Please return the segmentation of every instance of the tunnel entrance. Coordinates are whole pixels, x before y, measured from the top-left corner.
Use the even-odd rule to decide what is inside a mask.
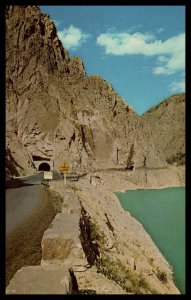
[[[41,163],[38,168],[39,171],[50,171],[50,165],[47,163]]]

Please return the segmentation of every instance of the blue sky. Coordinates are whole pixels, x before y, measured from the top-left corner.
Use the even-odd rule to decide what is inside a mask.
[[[55,23],[58,35],[64,46],[68,51],[71,57],[78,55],[82,58],[88,76],[95,74],[100,75],[106,80],[112,84],[114,88],[124,99],[139,115],[168,97],[174,94],[185,91],[185,6],[40,6],[42,12],[49,14],[51,18]]]

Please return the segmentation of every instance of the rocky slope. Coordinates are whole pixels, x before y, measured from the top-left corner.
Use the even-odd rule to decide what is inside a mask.
[[[147,112],[141,117],[143,121],[144,127],[151,127],[148,133],[159,151],[164,154],[164,158],[169,164],[180,165],[185,165],[185,94],[179,94],[171,97],[165,100],[161,103],[151,109]]]
[[[6,114],[6,128],[7,132],[6,143],[14,158],[27,174],[33,167],[29,155],[37,155],[50,158],[55,161],[55,170],[62,163],[63,159],[69,161],[72,166],[73,170],[79,170],[109,167],[129,167],[133,165],[135,169],[143,167],[162,167],[167,165],[166,161],[171,162],[173,155],[184,155],[184,95],[176,96],[171,98],[161,105],[140,117],[134,112],[114,90],[112,86],[99,76],[87,76],[82,60],[78,57],[71,58],[58,38],[54,24],[46,14],[42,14],[37,6],[12,6],[6,9],[6,91],[7,95]],[[21,169],[17,171],[22,174]],[[165,103],[169,103],[168,108]]]
[[[6,294],[42,294],[46,293],[59,294],[72,293],[72,290],[79,293],[94,294],[180,294],[173,281],[173,272],[172,268],[162,255],[154,244],[151,238],[145,231],[141,224],[132,217],[129,213],[124,211],[116,197],[110,190],[112,187],[112,181],[108,187],[100,180],[89,180],[93,179],[88,176],[79,181],[65,186],[59,181],[51,182],[50,187],[59,193],[63,200],[62,212],[58,213],[50,225],[44,233],[41,244],[42,248],[42,256],[41,265],[33,267],[29,266],[23,268],[17,272],[7,287]],[[50,275],[51,268],[57,271],[56,281],[54,274]],[[73,272],[72,278],[68,276],[68,269]],[[63,282],[72,288],[67,289],[62,284]],[[40,278],[42,271],[44,276]],[[36,276],[32,273],[35,272]]]

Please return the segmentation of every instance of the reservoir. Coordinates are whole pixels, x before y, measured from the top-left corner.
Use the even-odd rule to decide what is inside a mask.
[[[116,194],[124,210],[129,211],[133,217],[135,217],[143,225],[145,229],[150,235],[157,246],[169,263],[173,266],[175,283],[180,290],[181,294],[185,294],[185,188],[181,187],[182,188],[170,188],[150,190],[136,190],[128,191],[124,193],[118,192]]]

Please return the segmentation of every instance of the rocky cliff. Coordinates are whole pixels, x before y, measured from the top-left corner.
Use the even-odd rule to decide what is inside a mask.
[[[144,127],[146,126],[150,129],[148,133],[159,151],[163,154],[165,159],[167,163],[177,165],[185,165],[185,94],[178,94],[166,99],[161,103],[148,111],[141,117],[143,121]]]
[[[24,281],[27,274],[38,272],[38,276],[47,269],[47,280],[50,280],[49,272],[60,266],[68,264],[73,267],[73,254],[79,265],[76,275],[79,285],[83,288],[92,286],[97,292],[116,293],[179,293],[172,280],[172,270],[141,225],[128,213],[123,211],[113,191],[143,187],[184,185],[184,116],[185,94],[172,96],[140,117],[131,108],[115,91],[112,85],[99,76],[87,76],[82,60],[78,57],[71,58],[58,38],[54,24],[46,14],[42,14],[37,6],[11,6],[6,8],[6,117],[7,173],[18,175],[34,171],[32,156],[54,159],[55,170],[65,159],[71,164],[73,171],[80,172],[84,171],[88,173],[82,180],[64,188],[62,182],[52,182],[50,187],[60,193],[63,199],[63,208],[45,233],[42,242],[42,265],[37,268],[30,268],[18,274]],[[86,273],[78,273],[79,269],[88,262],[90,268],[85,270]],[[63,278],[59,267],[59,283]],[[67,227],[63,219],[68,221],[71,227]],[[16,288],[8,288],[8,294]],[[101,288],[102,282],[106,286]],[[68,288],[65,292],[72,291]],[[29,287],[31,282],[29,275]]]
[[[56,170],[64,159],[71,163],[73,170],[79,170],[112,167],[132,167],[136,168],[145,167],[160,167],[172,162],[174,155],[184,156],[184,95],[178,95],[171,98],[142,116],[138,116],[114,90],[112,86],[99,76],[87,76],[82,60],[78,57],[71,58],[58,38],[55,26],[48,15],[41,13],[37,6],[11,6],[6,9],[6,128],[7,132],[6,143],[16,161],[24,170],[18,169],[19,173],[28,172],[33,168],[30,156],[37,155],[54,160]]]

